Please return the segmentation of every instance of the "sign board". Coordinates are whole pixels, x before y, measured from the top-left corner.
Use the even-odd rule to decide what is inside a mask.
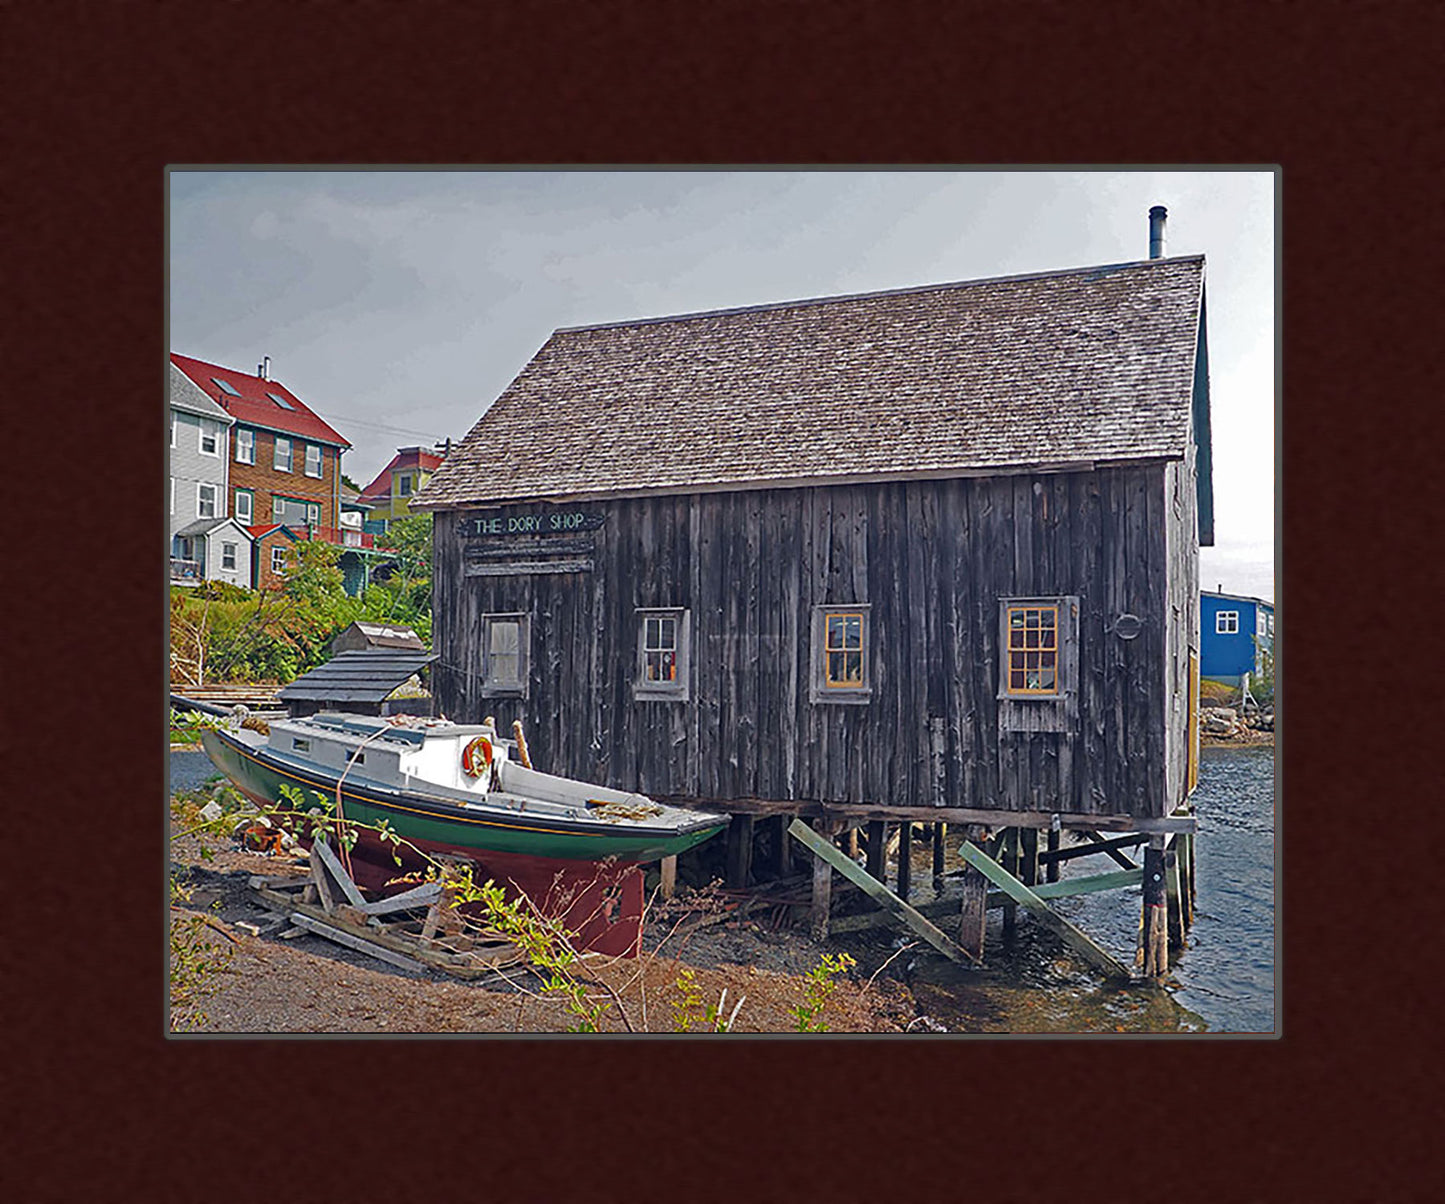
[[[540,506],[513,511],[477,513],[465,515],[458,520],[458,533],[465,539],[488,539],[501,537],[563,535],[594,531],[605,523],[606,513],[587,511],[573,507]]]

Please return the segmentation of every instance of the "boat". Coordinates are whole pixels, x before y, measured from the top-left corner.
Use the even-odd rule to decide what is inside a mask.
[[[311,715],[271,721],[269,736],[245,729],[237,721],[202,733],[202,745],[212,762],[244,795],[269,808],[288,808],[282,785],[320,794],[330,804],[339,800],[342,819],[361,825],[357,847],[376,839],[366,831],[386,821],[392,831],[424,852],[513,854],[566,861],[646,863],[683,852],[716,834],[728,823],[727,815],[683,809],[658,803],[645,796],[544,773],[520,763],[514,742],[502,739],[492,723],[473,725],[406,716],[375,717],[325,711]]]
[[[405,876],[427,869],[428,859],[440,854],[469,860],[484,876],[528,897],[545,914],[559,918],[583,950],[631,957],[640,950],[644,903],[641,864],[673,856],[706,841],[727,825],[729,816],[662,805],[645,796],[544,773],[523,764],[517,742],[501,739],[492,721],[477,725],[399,715],[379,718],[326,710],[309,716],[272,720],[268,736],[242,727],[242,715],[234,713],[226,727],[203,731],[201,744],[213,763],[242,793],[286,821],[291,805],[281,787],[301,789],[305,806],[339,807],[341,821],[358,824],[346,864],[356,885],[385,895],[406,889]],[[385,842],[376,831],[384,821],[404,844]],[[296,824],[299,842],[309,846],[304,822]]]

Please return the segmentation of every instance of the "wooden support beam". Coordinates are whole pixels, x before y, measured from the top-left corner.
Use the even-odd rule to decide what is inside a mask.
[[[1179,860],[1179,867],[1181,878],[1181,890],[1180,894],[1184,920],[1184,926],[1187,932],[1192,926],[1194,916],[1193,881],[1193,872],[1192,859],[1194,837],[1189,834],[1180,834],[1176,839],[1176,850]]]
[[[403,892],[374,902],[360,904],[360,910],[371,916],[379,916],[429,904],[440,895],[442,888],[440,883],[435,881],[425,883]]]
[[[959,944],[969,956],[981,961],[983,956],[986,920],[987,879],[972,863],[966,861],[962,884],[962,895],[959,914]],[[964,828],[964,846],[978,848],[971,843],[982,837],[982,827],[971,825]]]
[[[897,885],[896,893],[899,898],[907,902],[911,889],[911,864],[912,822],[905,822],[899,825],[899,835]]]
[[[1032,888],[1035,895],[1042,899],[1060,898],[1134,886],[1142,883],[1142,869],[1132,869],[1069,879],[1057,882],[1040,884]]]
[[[322,843],[318,840],[313,842],[309,855],[312,881],[310,889],[314,889],[321,906],[327,914],[335,912],[336,904],[330,888],[327,871],[318,850]]]
[[[751,865],[753,836],[755,819],[752,815],[734,815],[731,819],[726,836],[726,859],[725,882],[730,889],[745,889],[751,883]]]
[[[320,856],[321,860],[349,903],[355,907],[363,907],[366,901],[335,853],[330,849],[329,844],[324,838],[319,837],[313,841],[312,851]]]
[[[939,822],[932,825],[932,864],[933,888],[936,893],[942,890],[945,870],[945,856],[946,824]]]
[[[846,846],[845,850],[850,859],[856,860],[859,854],[859,833],[858,829],[855,825],[847,830],[845,842]]]
[[[289,918],[294,925],[331,941],[359,951],[379,960],[414,973],[424,974],[427,968],[424,963],[328,924],[319,921],[300,912],[295,912]]]
[[[1053,911],[1044,900],[1006,871],[1004,867],[989,859],[976,847],[966,842],[959,851],[969,865],[977,869],[991,882],[1020,904],[1028,908],[1035,917],[1093,964],[1111,976],[1126,979],[1130,977],[1129,971],[1085,934]]]
[[[789,821],[787,816],[769,816],[765,820],[769,837],[769,868],[774,879],[788,877],[792,869],[791,851],[794,843],[786,837],[786,826]]]
[[[956,944],[914,908],[903,901],[832,846],[830,842],[813,832],[798,819],[789,826],[789,833],[812,851],[817,859],[837,870],[941,953],[958,963],[967,965],[977,960]]]
[[[676,878],[677,856],[673,854],[662,858],[660,862],[660,877],[659,894],[662,899],[666,900],[674,898]]]
[[[1096,854],[1106,854],[1123,868],[1138,868],[1137,864],[1116,851],[1120,848],[1147,843],[1148,837],[1142,833],[1107,839],[1095,832],[1085,832],[1092,842],[1086,845],[1076,845],[1061,849],[1047,851],[1039,854],[1040,862],[1047,865],[1076,859]]]
[[[888,838],[887,825],[884,821],[871,821],[867,824],[866,855],[866,869],[869,875],[880,881],[886,879],[886,850]]]
[[[1168,970],[1168,932],[1164,874],[1165,835],[1151,836],[1144,856],[1142,888],[1143,895],[1135,964],[1145,978],[1159,978]]]
[[[1020,880],[1031,887],[1037,884],[1039,865],[1039,833],[1037,829],[1025,828],[1020,831],[1020,849],[1021,867]]]

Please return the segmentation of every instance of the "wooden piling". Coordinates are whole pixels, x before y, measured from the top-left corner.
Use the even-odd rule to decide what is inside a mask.
[[[1047,834],[1046,849],[1047,853],[1057,853],[1060,847],[1061,831],[1056,829],[1050,829]],[[1047,882],[1052,883],[1058,882],[1060,877],[1059,861],[1055,859],[1047,859],[1046,876]]]
[[[885,881],[886,867],[887,825],[885,821],[870,821],[867,826],[867,835],[866,844],[867,852],[866,869],[869,875],[879,881]]]
[[[958,943],[964,950],[981,961],[984,951],[988,882],[983,873],[971,864],[967,864],[962,880],[962,896],[960,910]],[[967,825],[961,830],[965,841],[982,841],[983,829],[974,825]]]
[[[935,893],[941,892],[944,884],[946,824],[939,822],[932,825],[932,885]]]
[[[904,821],[899,827],[897,886],[896,893],[899,898],[906,902],[909,898],[911,886],[911,857],[912,823]]]
[[[727,887],[731,889],[745,889],[750,883],[753,836],[755,816],[738,814],[732,816],[727,832],[726,864],[725,879]]]
[[[675,890],[677,859],[675,854],[661,858],[660,864],[660,878],[659,893],[661,898],[665,900],[673,898]]]
[[[1180,876],[1180,901],[1182,906],[1184,927],[1187,932],[1192,926],[1194,915],[1193,850],[1193,835],[1181,832],[1176,839],[1176,846]]]
[[[812,863],[811,931],[815,939],[826,940],[828,936],[831,901],[831,882],[832,866],[821,855],[814,853]],[[821,837],[827,838],[829,826],[826,821],[817,820],[814,829]]]
[[[1001,852],[1000,863],[1012,876],[1017,877],[1019,872],[1019,829],[1010,828],[1005,831]],[[1011,899],[1004,904],[1002,932],[1005,949],[1012,949],[1015,943],[1017,919],[1017,904]]]
[[[1168,942],[1171,949],[1178,950],[1184,947],[1185,935],[1180,870],[1179,850],[1177,845],[1165,851],[1165,884],[1168,930]]]
[[[859,854],[859,831],[857,827],[850,827],[847,832],[846,837],[846,852],[849,858],[856,861]]]
[[[1151,837],[1144,853],[1143,876],[1143,894],[1136,961],[1136,966],[1146,978],[1159,978],[1168,970],[1168,911],[1165,890],[1165,870],[1164,861],[1166,836],[1161,834]]]
[[[768,836],[768,871],[774,879],[790,876],[792,864],[791,850],[793,842],[786,836],[786,830],[789,820],[787,816],[779,815],[766,818],[764,822]]]
[[[1020,846],[1021,866],[1020,879],[1025,885],[1032,886],[1038,883],[1039,855],[1039,831],[1033,828],[1023,828],[1020,832]]]

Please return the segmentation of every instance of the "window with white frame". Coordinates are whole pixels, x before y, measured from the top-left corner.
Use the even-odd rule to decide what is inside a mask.
[[[319,525],[319,503],[306,503],[305,507],[306,521],[309,525],[315,526]]]
[[[235,447],[234,456],[236,462],[244,464],[254,464],[255,448],[255,433],[251,428],[236,427],[234,442]]]
[[[292,445],[290,439],[277,435],[275,439],[273,455],[273,469],[289,473],[292,469]]]
[[[221,569],[234,571],[237,566],[237,544],[229,541],[223,541],[221,547]]]
[[[870,612],[869,603],[823,605],[814,608],[812,631],[812,677],[810,698],[814,702],[867,703],[871,693],[869,626]]]
[[[178,416],[175,411],[172,411],[170,417],[170,448],[177,448],[177,436],[179,421]]]
[[[197,492],[197,514],[199,518],[217,518],[217,485],[210,483],[198,483]]]
[[[220,455],[219,444],[219,430],[218,425],[210,420],[202,418],[199,425],[199,450],[202,455],[218,457]]]
[[[485,696],[526,696],[528,672],[528,617],[521,614],[491,614],[482,616],[482,672],[481,693]]]
[[[236,519],[244,525],[251,525],[254,520],[254,495],[252,491],[243,489],[235,489],[234,512]]]
[[[173,516],[175,512],[175,490],[176,478],[170,477],[170,512]]]
[[[636,612],[638,623],[637,667],[633,693],[639,698],[686,699],[689,695],[690,614],[683,608],[639,608]]]
[[[1239,630],[1239,612],[1235,610],[1221,610],[1216,612],[1216,634],[1237,634]]]
[[[404,474],[398,477],[398,495],[402,497],[407,497],[411,495],[412,491],[412,478],[410,474]]]
[[[320,478],[323,474],[322,467],[322,448],[318,445],[307,443],[305,447],[305,475],[312,477]]]
[[[284,574],[286,567],[286,559],[287,549],[284,544],[271,547],[271,569],[274,574]]]

